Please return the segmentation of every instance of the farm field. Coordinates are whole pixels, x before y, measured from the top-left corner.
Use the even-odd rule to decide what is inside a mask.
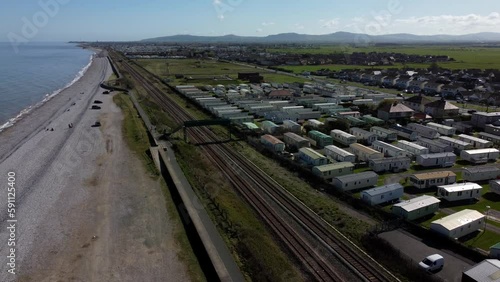
[[[354,52],[391,52],[407,54],[424,55],[447,55],[454,59],[454,62],[438,63],[442,67],[452,69],[466,69],[470,68],[489,69],[500,69],[500,47],[471,47],[449,46],[409,46],[387,47],[356,47],[335,45],[327,46],[326,45],[313,48],[291,48],[267,49],[268,52],[277,53],[308,54],[317,54],[340,53],[350,54]],[[332,70],[364,68],[372,68],[368,66],[327,65],[319,66],[285,66],[284,68],[296,72],[317,70],[324,68],[328,68]],[[406,67],[417,68],[427,67],[431,64],[406,64]],[[397,64],[393,66],[377,66],[373,68],[402,68],[403,64]]]

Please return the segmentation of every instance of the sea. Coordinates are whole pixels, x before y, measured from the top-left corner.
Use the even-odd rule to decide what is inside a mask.
[[[13,125],[31,111],[40,106],[81,78],[90,65],[94,55],[93,51],[79,47],[75,44],[58,42],[36,42],[28,43],[18,46],[16,51],[9,42],[0,42],[0,132]]]

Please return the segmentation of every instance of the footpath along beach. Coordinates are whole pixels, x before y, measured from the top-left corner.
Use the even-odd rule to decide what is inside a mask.
[[[166,281],[188,281],[187,270],[177,257],[178,248],[174,242],[172,228],[159,182],[147,175],[138,157],[132,153],[124,142],[122,131],[123,113],[113,102],[112,97],[116,94],[104,95],[99,85],[113,73],[104,52],[97,51],[92,63],[82,78],[0,134],[0,174],[3,190],[0,194],[0,281]],[[94,100],[102,100],[101,109],[91,110]],[[99,120],[101,127],[91,126]]]

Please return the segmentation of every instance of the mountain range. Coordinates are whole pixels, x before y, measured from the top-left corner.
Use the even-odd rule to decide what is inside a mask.
[[[487,43],[500,42],[500,33],[491,32],[487,32],[459,35],[418,35],[402,33],[396,34],[377,35],[343,32],[335,32],[335,33],[320,35],[315,35],[292,33],[283,33],[259,37],[253,36],[239,36],[235,35],[213,36],[177,35],[145,39],[141,42],[157,42],[180,43],[329,43],[358,45],[371,44],[407,44],[412,43],[416,44],[423,43],[434,43],[438,44],[453,43]]]

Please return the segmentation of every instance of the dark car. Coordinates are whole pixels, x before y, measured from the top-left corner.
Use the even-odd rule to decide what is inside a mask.
[[[103,102],[99,100],[94,100],[94,102],[92,103],[97,104],[102,104]]]
[[[94,105],[90,108],[93,109],[101,109],[101,107],[99,106]]]
[[[102,94],[109,94],[110,92],[106,90],[107,91],[103,91]]]

